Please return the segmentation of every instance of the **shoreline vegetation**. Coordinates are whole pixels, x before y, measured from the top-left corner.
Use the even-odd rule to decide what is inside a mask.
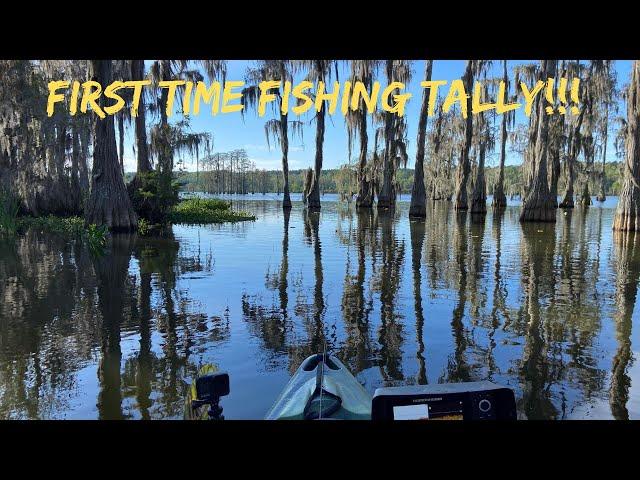
[[[211,195],[222,194],[252,194],[283,193],[280,183],[281,171],[254,169],[234,171],[227,168],[223,171],[207,170],[197,171],[183,171],[176,174],[176,181],[181,191],[190,193],[203,192]],[[320,183],[320,192],[337,194],[345,198],[352,194],[356,183],[351,181],[357,179],[356,165],[343,165],[338,168],[324,170]],[[605,196],[619,195],[622,187],[624,164],[618,161],[605,164],[603,185]],[[508,196],[519,196],[522,192],[522,165],[508,165],[504,167],[503,190]],[[396,172],[397,194],[411,194],[414,181],[414,168],[401,168]],[[304,193],[304,181],[307,171],[303,169],[289,170],[289,193]],[[495,184],[499,174],[499,167],[485,167],[485,175],[487,186],[487,195],[495,195]],[[589,179],[589,191],[597,192],[600,185],[600,177]],[[135,176],[135,172],[127,172],[125,176],[129,180]],[[560,191],[564,189],[565,183],[561,178],[558,185]],[[226,179],[222,180],[223,175]]]
[[[206,224],[230,222],[232,223],[255,220],[256,217],[246,212],[231,210],[231,203],[220,199],[214,199],[191,198],[180,201],[173,209],[170,214],[169,219],[171,223],[180,224]]]
[[[92,224],[87,225],[82,217],[76,216],[63,217],[51,214],[39,217],[28,215],[20,215],[17,207],[8,207],[9,202],[0,196],[0,233],[22,234],[29,229],[35,229],[88,240],[94,246],[104,246],[108,230],[105,225],[99,226]],[[188,198],[180,201],[172,208],[165,224],[201,224],[232,223],[256,220],[255,216],[247,212],[231,210],[231,202],[219,199]],[[145,236],[153,231],[166,225],[160,224],[152,224],[141,217],[138,222],[138,234]]]

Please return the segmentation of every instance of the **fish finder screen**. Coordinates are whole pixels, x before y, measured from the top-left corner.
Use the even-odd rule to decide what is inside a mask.
[[[420,404],[418,405],[413,405],[393,406],[394,420],[429,420],[429,409],[427,404]]]
[[[425,403],[421,404],[403,405],[397,405],[393,407],[394,420],[463,420],[463,409],[462,402],[436,402],[431,404]]]

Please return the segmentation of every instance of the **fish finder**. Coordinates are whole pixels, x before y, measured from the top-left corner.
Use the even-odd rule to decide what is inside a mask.
[[[510,388],[501,386],[488,381],[476,382],[452,383],[444,384],[379,388],[375,391],[372,402],[372,409],[371,416],[373,420],[516,420],[516,409],[514,393]]]

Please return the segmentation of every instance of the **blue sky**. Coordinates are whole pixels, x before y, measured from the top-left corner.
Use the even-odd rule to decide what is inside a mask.
[[[253,112],[247,112],[244,117],[239,113],[220,114],[212,117],[204,107],[198,116],[191,116],[191,127],[194,132],[210,132],[214,137],[214,151],[226,151],[241,148],[245,148],[251,160],[255,162],[258,168],[280,169],[281,155],[278,145],[272,145],[269,150],[264,132],[264,123],[270,116],[269,109],[266,116],[260,118]],[[348,161],[347,135],[343,117],[337,111],[335,115],[327,115],[324,149],[324,168],[334,168]],[[413,166],[415,155],[417,127],[422,93],[420,83],[423,79],[424,61],[414,61],[412,67],[412,79],[406,90],[414,95],[408,101],[405,114],[408,122],[409,156],[409,166]],[[289,163],[290,169],[304,168],[313,165],[314,155],[315,124],[311,121],[313,112],[299,118],[305,123],[302,142],[298,140],[290,142]],[[465,60],[435,60],[433,68],[432,79],[451,81],[464,75]],[[227,80],[243,80],[247,67],[252,66],[254,61],[228,61]],[[125,170],[130,171],[135,170],[135,156],[133,150],[133,127],[127,129],[127,138],[125,152]],[[615,61],[615,67],[618,73],[619,85],[626,84],[629,79],[631,61]],[[488,76],[501,76],[502,72],[501,61],[494,61]],[[350,66],[342,61],[339,69],[340,81],[346,80]],[[614,135],[609,135],[610,142],[607,152],[607,161],[615,161],[615,152],[612,144]],[[518,164],[522,161],[517,154],[508,151],[506,164]],[[486,161],[489,166],[497,165],[499,155],[495,151]],[[185,166],[188,170],[195,170],[195,159],[184,158]],[[517,112],[516,122],[528,121],[520,108]],[[508,65],[509,71],[520,62],[516,60],[509,60]],[[181,115],[176,113],[172,116],[172,120],[180,119]],[[383,88],[387,83],[384,78],[379,78]],[[624,107],[621,103],[620,115],[625,113]],[[290,119],[298,118],[291,114]]]

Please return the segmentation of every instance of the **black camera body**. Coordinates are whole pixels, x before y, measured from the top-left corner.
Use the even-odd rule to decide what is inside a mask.
[[[219,420],[223,420],[222,412],[223,410],[219,403],[220,398],[229,394],[230,392],[229,376],[227,372],[217,372],[213,373],[207,373],[196,378],[195,383],[197,398],[191,401],[191,407],[193,411],[205,405],[210,405],[208,413],[210,419]]]
[[[229,394],[230,393],[229,376],[227,372],[218,372],[214,373],[211,373],[201,376],[196,379],[196,389],[198,397],[198,400],[204,401],[209,400],[218,399]]]

